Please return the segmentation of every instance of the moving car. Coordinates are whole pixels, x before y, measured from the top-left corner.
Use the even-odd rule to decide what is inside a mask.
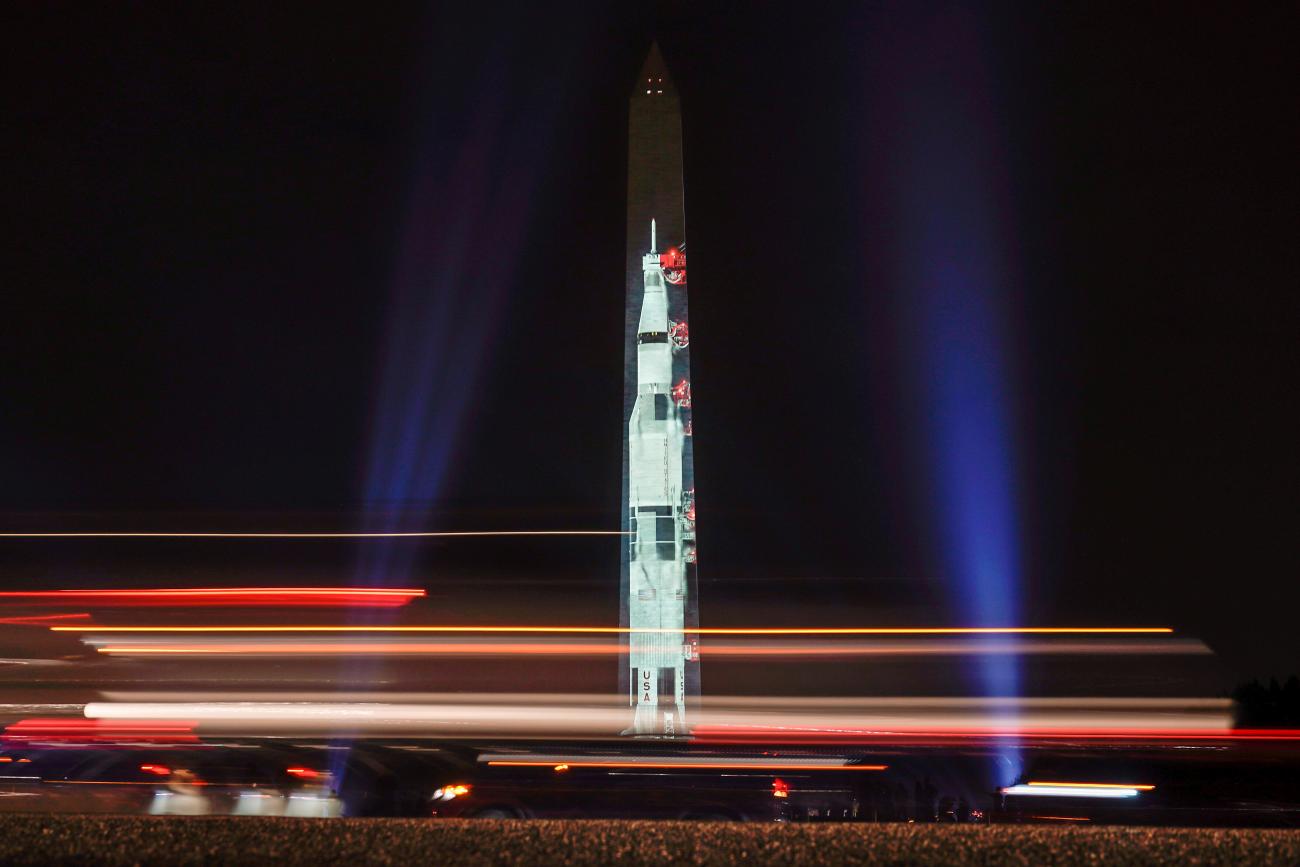
[[[430,814],[437,817],[510,818],[646,818],[763,821],[854,820],[862,818],[859,795],[867,781],[865,770],[827,763],[823,766],[773,762],[752,758],[681,761],[682,756],[552,757],[541,760],[513,760],[508,756],[482,756],[473,764],[450,772],[430,796]]]

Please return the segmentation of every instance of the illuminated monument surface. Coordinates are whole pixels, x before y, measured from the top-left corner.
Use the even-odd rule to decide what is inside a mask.
[[[622,625],[629,630],[621,675],[634,713],[627,734],[670,737],[684,735],[699,694],[698,627],[694,494],[681,122],[678,98],[657,46],[652,45],[630,100],[624,398],[623,529],[627,534],[622,559]]]

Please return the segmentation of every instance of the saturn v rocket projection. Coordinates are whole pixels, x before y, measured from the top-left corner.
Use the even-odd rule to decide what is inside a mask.
[[[699,695],[698,622],[693,464],[681,121],[677,96],[657,45],[652,45],[630,100],[629,116],[627,300],[625,326],[624,447],[623,483],[625,544],[622,559],[622,626],[628,630],[620,680],[626,685],[633,713],[628,735],[671,737],[684,735]]]

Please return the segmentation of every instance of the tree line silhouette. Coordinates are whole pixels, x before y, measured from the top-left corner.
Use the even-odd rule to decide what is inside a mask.
[[[1285,728],[1300,727],[1300,677],[1292,675],[1281,685],[1276,678],[1270,678],[1267,687],[1257,679],[1236,687],[1232,694],[1235,704],[1236,726],[1242,728]]]

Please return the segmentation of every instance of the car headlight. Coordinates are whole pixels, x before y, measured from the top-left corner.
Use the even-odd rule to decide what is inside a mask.
[[[432,795],[432,800],[442,800],[449,801],[459,797],[467,796],[471,790],[470,786],[463,784],[457,784],[442,787],[435,789]]]

